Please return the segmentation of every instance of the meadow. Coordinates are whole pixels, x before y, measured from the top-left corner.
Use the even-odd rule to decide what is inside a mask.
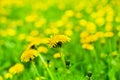
[[[0,0],[0,80],[120,80],[120,0]]]

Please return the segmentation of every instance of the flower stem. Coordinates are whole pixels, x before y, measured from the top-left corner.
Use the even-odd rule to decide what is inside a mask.
[[[40,78],[40,75],[37,69],[34,61],[30,61],[32,62],[32,65],[38,77]]]
[[[62,49],[63,48],[60,48],[60,52],[62,63],[63,61],[63,65],[66,69],[66,65],[64,55]]]
[[[39,56],[39,57],[44,65],[48,73],[52,80],[55,80],[52,73],[48,67],[46,63],[40,53]]]

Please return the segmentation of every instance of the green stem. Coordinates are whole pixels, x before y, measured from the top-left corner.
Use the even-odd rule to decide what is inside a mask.
[[[111,44],[111,40],[110,38],[108,45],[109,43],[109,53],[113,52],[112,51]]]
[[[46,63],[40,53],[39,56],[39,57],[44,65],[48,73],[52,80],[55,80],[52,73],[48,67]]]
[[[63,48],[60,48],[60,52],[62,63],[63,61],[63,65],[66,69],[66,65],[64,55],[62,49]]]
[[[32,62],[32,65],[38,77],[40,78],[40,75],[37,69],[34,61],[30,61]]]

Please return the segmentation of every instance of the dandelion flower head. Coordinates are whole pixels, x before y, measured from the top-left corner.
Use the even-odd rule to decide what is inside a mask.
[[[17,74],[23,72],[24,68],[24,65],[20,63],[18,63],[16,64],[9,69],[9,72],[12,74]]]
[[[22,53],[21,58],[20,58],[22,62],[29,62],[29,61],[34,59],[34,58],[38,56],[38,52],[36,50],[32,49],[28,49],[26,50]]]
[[[51,36],[51,38],[49,40],[49,46],[52,47],[61,47],[63,43],[69,42],[70,40],[70,38],[65,35],[53,35],[55,36]]]

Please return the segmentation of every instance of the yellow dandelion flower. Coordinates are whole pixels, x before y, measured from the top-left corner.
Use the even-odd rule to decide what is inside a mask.
[[[56,28],[52,28],[52,33],[54,34],[58,34],[59,32],[60,31]]]
[[[44,18],[42,18],[38,21],[37,21],[34,23],[35,27],[40,28],[38,27],[42,27],[46,22],[46,19]]]
[[[38,56],[38,52],[36,50],[30,49],[25,50],[22,54],[21,57],[22,58],[20,58],[22,62],[27,62],[34,59],[34,58]]]
[[[0,36],[6,37],[7,35],[6,31],[1,29],[0,32]]]
[[[41,44],[45,44],[49,43],[49,38],[42,38],[41,40]]]
[[[55,36],[51,36],[51,38],[49,40],[49,46],[52,47],[61,47],[63,43],[69,42],[70,40],[70,38],[65,35],[53,35]]]
[[[69,17],[73,17],[74,15],[74,11],[70,10],[67,10],[65,13],[65,15]]]
[[[97,20],[95,20],[97,25],[102,26],[105,24],[105,19],[102,17],[98,18],[95,19]]]
[[[15,36],[16,35],[16,31],[13,29],[9,28],[8,30],[7,28],[7,32],[9,36]]]
[[[61,56],[61,54],[60,53],[56,53],[52,56],[55,58],[60,58]]]
[[[5,79],[12,79],[13,75],[11,73],[7,73],[4,75]]]
[[[49,28],[48,28],[44,30],[44,33],[48,35],[48,34],[52,34],[52,30]]]
[[[110,31],[108,33],[107,31],[104,35],[105,37],[110,38],[114,36],[114,33]]]
[[[75,17],[79,19],[80,18],[82,17],[82,13],[78,12],[75,14]]]
[[[86,30],[91,33],[94,33],[96,30],[96,25],[92,22],[88,22],[86,25]]]
[[[41,41],[41,39],[37,38],[35,38],[32,40],[31,41],[26,47],[26,49],[35,49],[36,47],[36,46],[40,45]]]
[[[48,51],[48,49],[46,47],[42,46],[38,47],[37,50],[41,53],[47,53]]]
[[[38,15],[36,14],[31,14],[25,17],[26,22],[34,22],[38,17]]]
[[[80,34],[80,38],[84,38],[88,37],[89,33],[85,31],[84,31]]]
[[[112,27],[112,23],[107,23],[105,27],[105,30],[108,31],[112,31],[113,25]]]
[[[3,80],[2,76],[0,74],[0,80]]]
[[[86,26],[87,25],[87,21],[83,19],[79,21],[80,26]]]
[[[18,63],[16,64],[9,69],[9,71],[11,74],[15,74],[22,73],[24,69],[24,65],[20,63]]]
[[[72,30],[67,29],[64,33],[69,36],[71,36],[73,34]]]
[[[64,25],[64,22],[61,20],[59,20],[54,24],[58,27],[60,27]]]
[[[105,37],[104,36],[104,32],[100,31],[98,33],[97,31],[95,35],[99,38]]]
[[[36,30],[34,30],[30,32],[30,35],[32,36],[36,36],[40,33]]]
[[[84,49],[90,50],[94,50],[94,46],[91,44],[83,44],[82,47]]]
[[[23,33],[19,35],[18,38],[20,40],[24,40],[26,35]]]
[[[119,23],[120,21],[120,17],[118,15],[115,19],[115,21]]]
[[[94,35],[90,35],[85,39],[89,42],[93,42],[98,40],[98,36]]]

